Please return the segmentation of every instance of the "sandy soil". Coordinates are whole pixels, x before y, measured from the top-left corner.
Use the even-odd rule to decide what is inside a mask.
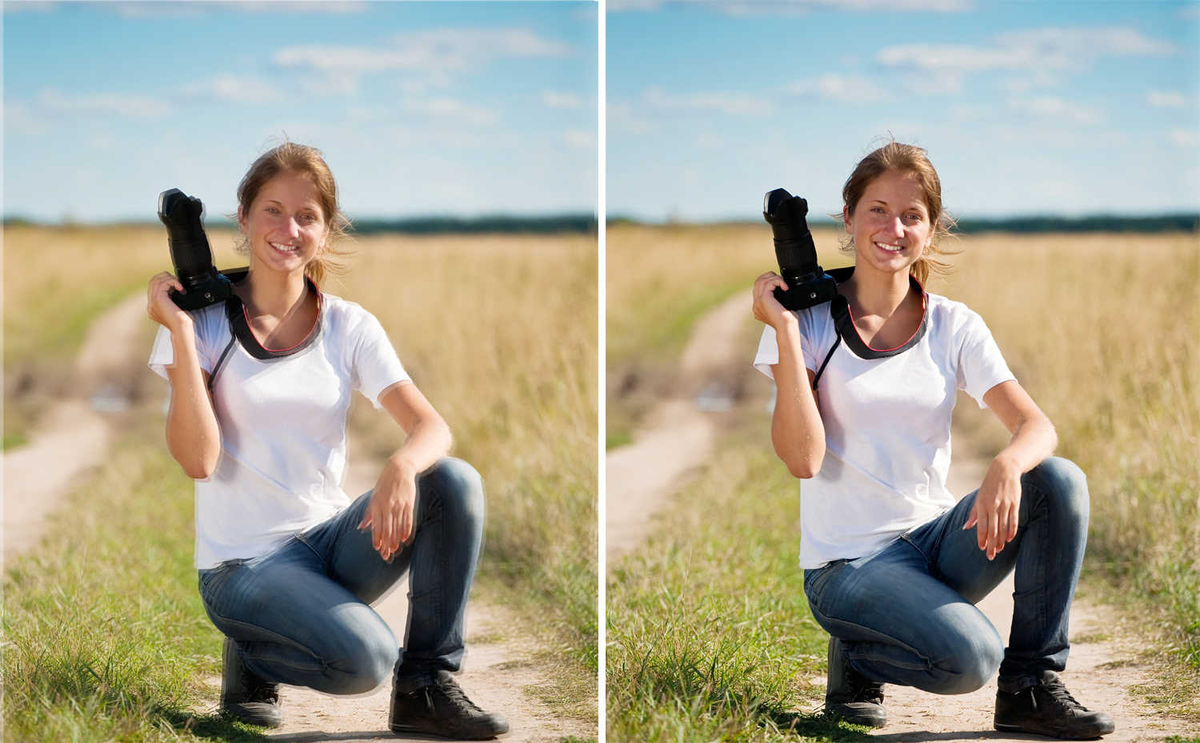
[[[125,409],[137,374],[151,374],[144,365],[150,349],[140,347],[136,340],[139,323],[147,323],[144,296],[136,295],[97,319],[77,358],[75,370],[77,397],[58,402],[32,434],[30,444],[3,454],[3,519],[4,553],[6,560],[36,545],[44,532],[45,520],[71,486],[102,462],[121,414]],[[584,721],[564,718],[539,701],[532,692],[541,686],[553,691],[556,681],[550,669],[531,660],[537,643],[520,625],[512,611],[472,600],[467,617],[467,654],[459,680],[471,699],[486,709],[503,712],[511,724],[502,741],[555,741],[567,736],[596,737],[595,727]],[[335,697],[296,687],[284,687],[281,694],[286,724],[273,737],[285,741],[434,740],[430,738],[398,738],[386,730],[390,687],[388,683],[371,693],[352,697]],[[403,637],[407,611],[407,582],[377,603],[376,609],[389,623],[397,637]],[[361,493],[373,487],[380,466],[372,462],[353,462],[347,480],[347,492]],[[220,677],[206,680],[219,690]]]
[[[706,456],[720,429],[720,417],[709,411],[715,406],[699,390],[710,389],[712,384],[728,387],[732,374],[754,373],[749,366],[755,348],[738,346],[738,330],[749,318],[750,297],[739,296],[715,308],[699,322],[681,358],[676,396],[662,401],[630,445],[610,451],[607,460],[607,552],[610,562],[631,550],[653,529],[652,516],[667,505],[672,494],[684,488]],[[1063,678],[1075,697],[1088,708],[1107,711],[1116,721],[1116,731],[1104,741],[1160,741],[1171,735],[1200,735],[1193,722],[1167,719],[1155,713],[1130,691],[1153,678],[1154,669],[1138,659],[1139,644],[1114,611],[1077,596],[1070,621],[1072,652]],[[885,686],[889,724],[872,735],[882,741],[1048,740],[1042,737],[1000,733],[991,726],[996,688],[994,679],[972,695],[936,696],[908,687]],[[978,605],[1005,638],[1012,621],[1012,576]],[[960,497],[977,488],[986,470],[986,463],[959,455],[952,468],[949,485]],[[825,677],[813,677],[809,682],[823,688]]]

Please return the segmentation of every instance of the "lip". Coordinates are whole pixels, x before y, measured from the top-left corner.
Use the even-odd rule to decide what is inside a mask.
[[[906,246],[898,245],[894,249],[888,246],[892,244],[873,241],[874,246],[888,254],[895,255],[902,253],[906,248]]]
[[[268,241],[268,245],[281,255],[296,255],[299,251],[299,246],[287,246],[286,249],[278,247],[286,244]]]

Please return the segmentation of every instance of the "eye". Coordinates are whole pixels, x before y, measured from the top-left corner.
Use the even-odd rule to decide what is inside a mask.
[[[884,209],[880,206],[873,206],[875,207],[871,207],[870,211],[874,213],[883,213]]]
[[[311,224],[317,221],[316,216],[312,214],[307,213],[300,215],[299,219],[307,224]]]
[[[269,206],[265,208],[265,212],[275,215],[279,214],[279,209],[273,206]]]

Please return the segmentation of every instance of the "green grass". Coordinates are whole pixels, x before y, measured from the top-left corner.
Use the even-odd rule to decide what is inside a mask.
[[[811,616],[802,588],[802,572],[797,566],[799,507],[795,481],[764,444],[760,415],[746,421],[716,447],[712,462],[688,489],[688,497],[672,507],[649,542],[619,564],[609,566],[608,607],[608,732],[613,741],[723,740],[728,741],[858,740],[863,729],[827,720],[818,713],[824,693],[825,654],[828,637]]]
[[[65,507],[53,517],[48,536],[38,548],[8,566],[4,582],[3,630],[4,719],[7,740],[164,741],[203,739],[258,740],[255,729],[229,723],[211,714],[217,704],[213,693],[199,680],[219,673],[220,635],[209,622],[200,603],[192,560],[192,487],[163,447],[146,445],[160,434],[156,426],[141,427],[120,441],[102,471],[68,496]]]

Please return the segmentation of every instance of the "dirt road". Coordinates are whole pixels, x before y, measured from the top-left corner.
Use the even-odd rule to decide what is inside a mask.
[[[728,386],[732,374],[757,374],[750,366],[756,348],[740,343],[741,331],[751,320],[749,294],[737,296],[715,308],[699,321],[682,356],[674,389],[681,391],[676,397],[662,401],[629,445],[609,452],[606,475],[607,552],[610,565],[639,544],[653,528],[652,519],[692,477],[720,433],[720,418],[710,400],[694,398],[698,390],[711,389],[712,384]],[[1116,723],[1116,731],[1104,741],[1160,741],[1171,735],[1200,733],[1191,722],[1163,719],[1129,691],[1151,679],[1154,669],[1138,659],[1138,645],[1113,611],[1077,596],[1069,623],[1072,651],[1064,679],[1076,698],[1089,708],[1109,711]],[[1000,733],[991,726],[996,688],[994,679],[975,693],[957,696],[934,696],[909,687],[885,686],[888,725],[873,733],[876,740],[893,741],[1047,740],[1041,737]],[[978,605],[1006,638],[1012,615],[1012,576]],[[950,472],[950,490],[960,497],[977,488],[987,463],[958,456]],[[809,682],[823,689],[825,677],[814,677]]]
[[[139,323],[147,323],[144,295],[131,297],[96,320],[79,353],[74,371],[78,396],[58,402],[45,416],[27,445],[3,455],[3,517],[4,557],[10,558],[35,546],[43,534],[46,519],[70,487],[103,461],[129,390],[121,387],[137,375],[151,373],[144,364],[150,350],[137,344]],[[502,712],[510,720],[510,732],[501,739],[512,742],[556,741],[567,736],[595,738],[595,726],[585,721],[563,717],[528,693],[535,686],[554,687],[554,673],[532,659],[538,643],[508,609],[473,600],[468,609],[466,634],[468,649],[460,682],[470,697],[483,708]],[[389,683],[372,692],[354,697],[333,697],[297,687],[284,687],[281,694],[286,723],[273,737],[288,741],[430,740],[426,738],[397,738],[386,730]],[[407,611],[407,585],[402,585],[375,606],[398,637],[403,637]],[[352,462],[347,480],[346,492],[361,493],[373,487],[379,468],[374,462]],[[206,680],[219,690],[219,677]]]

